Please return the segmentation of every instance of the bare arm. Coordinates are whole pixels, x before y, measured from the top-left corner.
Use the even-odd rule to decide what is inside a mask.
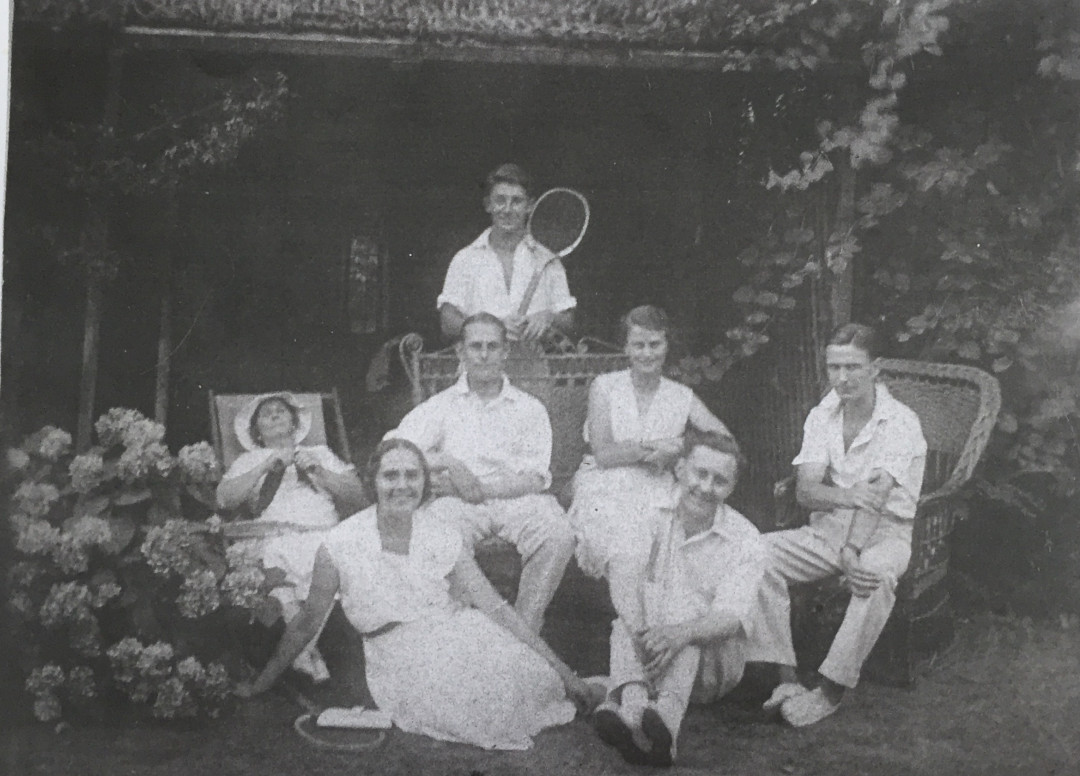
[[[600,387],[598,381],[594,380],[590,388],[587,419],[589,434],[589,443],[596,461],[601,468],[609,468],[644,463],[652,450],[639,441],[616,442],[613,436],[610,419],[611,406],[609,396]]]
[[[230,510],[237,508],[250,498],[256,496],[262,479],[278,461],[289,463],[287,454],[283,451],[279,454],[271,455],[261,464],[249,471],[237,476],[224,479],[219,483],[216,496],[219,507]]]
[[[689,416],[689,422],[696,430],[704,432],[714,432],[729,437],[733,436],[727,426],[714,415],[695,393],[691,401]]]
[[[456,341],[460,334],[463,323],[466,317],[463,312],[454,305],[447,302],[442,305],[439,309],[440,321],[441,329],[444,336],[451,341]]]
[[[329,494],[347,510],[345,516],[352,514],[366,506],[368,502],[367,494],[359,477],[354,470],[333,471],[321,465],[317,456],[310,451],[301,449],[296,453],[296,465],[306,473],[315,485]]]
[[[640,635],[649,662],[644,666],[648,677],[655,683],[679,653],[689,645],[726,640],[736,634],[742,626],[741,620],[731,612],[721,610],[708,612],[696,618],[677,623],[646,628]]]
[[[796,487],[796,497],[799,504],[809,509],[817,511],[826,511],[839,508],[844,509],[862,509],[877,512],[883,507],[888,490],[881,492],[880,485],[872,486],[868,483],[860,483],[850,488],[846,488],[825,484],[827,469],[826,464],[804,463],[797,466]]]
[[[542,492],[544,488],[544,480],[542,476],[536,473],[526,472],[511,472],[507,471],[478,480],[485,500],[498,499],[508,499]]]
[[[272,657],[254,682],[241,684],[237,689],[237,694],[246,697],[268,690],[316,635],[331,609],[339,587],[338,573],[326,548],[321,546],[316,555],[309,594],[299,614],[290,621]]]
[[[569,695],[581,706],[595,706],[602,697],[602,689],[598,690],[587,684],[555,654],[543,640],[529,628],[517,613],[493,588],[470,554],[463,552],[451,572],[450,578],[451,588],[462,601],[478,609],[540,655],[556,672],[562,680]]]

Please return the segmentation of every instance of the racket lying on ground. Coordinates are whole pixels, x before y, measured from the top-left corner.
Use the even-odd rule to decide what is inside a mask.
[[[528,234],[539,244],[548,249],[553,255],[533,274],[518,310],[518,315],[525,316],[545,272],[552,263],[569,255],[580,243],[589,224],[590,212],[588,201],[581,193],[568,188],[553,188],[543,193],[537,200],[530,214],[527,225]]]

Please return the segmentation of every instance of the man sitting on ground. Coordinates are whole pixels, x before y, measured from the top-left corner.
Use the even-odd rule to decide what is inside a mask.
[[[507,332],[502,320],[484,311],[464,320],[457,348],[463,371],[457,383],[414,408],[387,437],[398,436],[412,441],[423,450],[432,469],[433,494],[452,501],[450,505],[461,516],[463,537],[470,544],[493,535],[513,543],[521,556],[523,563],[515,609],[531,628],[539,633],[545,613],[573,551],[574,536],[564,512],[552,495],[545,493],[551,482],[552,431],[547,411],[539,400],[511,385],[504,372],[507,351]]]
[[[674,762],[676,738],[688,703],[717,700],[736,686],[742,677],[745,660],[746,630],[763,570],[764,550],[761,535],[751,522],[725,503],[736,483],[743,457],[735,440],[719,434],[689,431],[675,469],[676,485],[666,503],[657,504],[652,551],[642,584],[643,631],[633,634],[621,619],[614,621],[611,639],[611,689],[608,700],[598,708],[593,718],[601,739],[617,748],[624,759],[635,764],[669,766]]]
[[[892,397],[887,388],[876,381],[876,333],[868,326],[847,323],[835,332],[826,348],[826,366],[832,389],[809,414],[805,423],[802,448],[795,459],[797,502],[813,511],[806,527],[767,534],[768,562],[761,588],[749,660],[779,664],[781,681],[765,704],[767,710],[780,708],[785,720],[795,726],[811,725],[836,711],[845,689],[856,687],[864,662],[881,633],[895,603],[895,586],[910,561],[913,518],[922,484],[927,446],[916,413]],[[797,681],[792,643],[788,584],[814,581],[839,574],[853,593],[843,621],[820,670],[821,685],[811,691]]]

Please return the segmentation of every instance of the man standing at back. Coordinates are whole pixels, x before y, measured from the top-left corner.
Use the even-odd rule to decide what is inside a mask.
[[[897,581],[910,562],[913,519],[922,484],[927,447],[917,415],[876,380],[876,334],[871,327],[851,323],[837,329],[826,348],[826,367],[832,389],[806,418],[802,447],[794,461],[798,504],[813,511],[807,527],[765,534],[768,556],[748,659],[780,665],[780,683],[765,704],[767,710],[779,708],[785,720],[796,727],[814,724],[835,711],[845,690],[856,686],[864,662],[881,633],[894,606]],[[843,621],[819,672],[823,681],[811,691],[797,682],[791,632],[789,585],[840,575],[853,593]]]
[[[555,261],[546,270],[525,314],[519,315],[519,309],[534,273],[543,268],[552,254],[527,235],[528,218],[534,204],[531,177],[517,164],[502,164],[486,177],[483,203],[485,211],[491,216],[492,226],[453,257],[437,302],[442,330],[446,337],[457,340],[465,319],[479,312],[488,312],[503,321],[511,340],[537,342],[552,329],[567,333],[572,329],[576,301],[569,291],[565,270],[561,262]]]
[[[423,402],[406,415],[397,429],[386,435],[406,438],[422,449],[432,470],[432,493],[460,516],[463,537],[467,545],[494,535],[512,543],[522,557],[522,569],[515,609],[532,629],[539,633],[545,613],[573,551],[574,536],[564,512],[552,495],[545,493],[551,482],[552,431],[547,411],[539,400],[510,384],[504,369],[507,353],[506,329],[501,319],[483,311],[463,320],[457,350],[463,373],[454,385]]]

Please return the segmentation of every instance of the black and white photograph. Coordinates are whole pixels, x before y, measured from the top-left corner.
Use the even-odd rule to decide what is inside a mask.
[[[1065,776],[1080,770],[1080,0],[9,0],[2,32],[0,392],[0,772],[17,776],[337,776],[588,776],[662,773],[743,776]]]

